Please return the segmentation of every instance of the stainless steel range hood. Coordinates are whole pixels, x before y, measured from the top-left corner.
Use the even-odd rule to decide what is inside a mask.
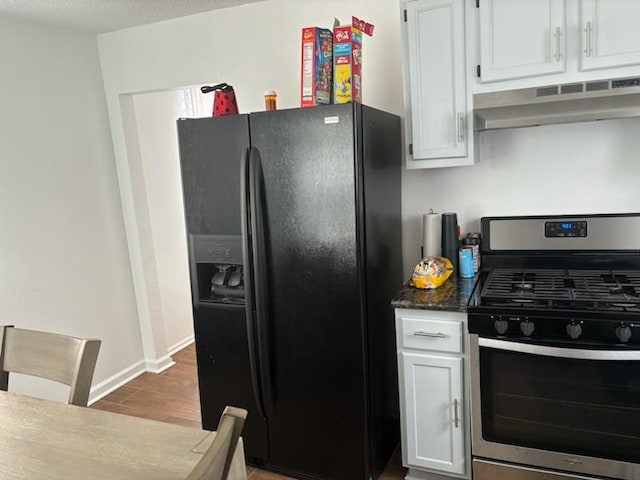
[[[551,124],[579,122],[640,116],[640,77],[634,78],[593,81],[478,94],[474,94],[475,130],[486,130],[523,127]]]

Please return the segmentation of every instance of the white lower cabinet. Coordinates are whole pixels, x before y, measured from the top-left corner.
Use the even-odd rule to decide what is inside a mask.
[[[403,365],[405,385],[406,439],[407,460],[410,465],[454,473],[463,474],[465,465],[464,458],[464,440],[462,418],[462,359],[402,352],[400,355]]]
[[[470,457],[468,391],[464,383],[467,358],[466,353],[466,313],[396,309],[396,325],[398,352],[403,465],[409,469],[406,479],[439,479],[448,477],[470,478]]]

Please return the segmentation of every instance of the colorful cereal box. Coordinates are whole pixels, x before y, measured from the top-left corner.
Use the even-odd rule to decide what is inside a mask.
[[[333,97],[335,104],[351,102],[361,102],[361,76],[362,54],[362,31],[351,25],[344,26],[335,26],[333,34],[334,87]]]
[[[332,57],[333,51],[332,47],[333,35],[331,30],[317,27],[302,28],[302,64],[301,87],[301,106],[305,107],[331,103],[332,83],[332,70],[333,66]]]

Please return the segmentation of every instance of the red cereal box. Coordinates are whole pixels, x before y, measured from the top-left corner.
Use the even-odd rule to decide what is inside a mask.
[[[307,27],[302,29],[302,56],[301,95],[301,106],[306,107],[331,103],[332,83],[332,71],[333,65],[332,58],[333,50],[332,46],[333,36],[331,30],[318,27]]]
[[[361,77],[362,55],[362,32],[357,28],[351,25],[334,27],[333,40],[334,82],[334,103],[361,102]]]

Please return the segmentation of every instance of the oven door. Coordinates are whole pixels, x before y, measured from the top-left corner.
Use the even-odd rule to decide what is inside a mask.
[[[640,351],[627,349],[601,350],[556,347],[470,335],[472,398],[472,450],[475,457],[503,460],[531,466],[631,480],[640,480]]]

